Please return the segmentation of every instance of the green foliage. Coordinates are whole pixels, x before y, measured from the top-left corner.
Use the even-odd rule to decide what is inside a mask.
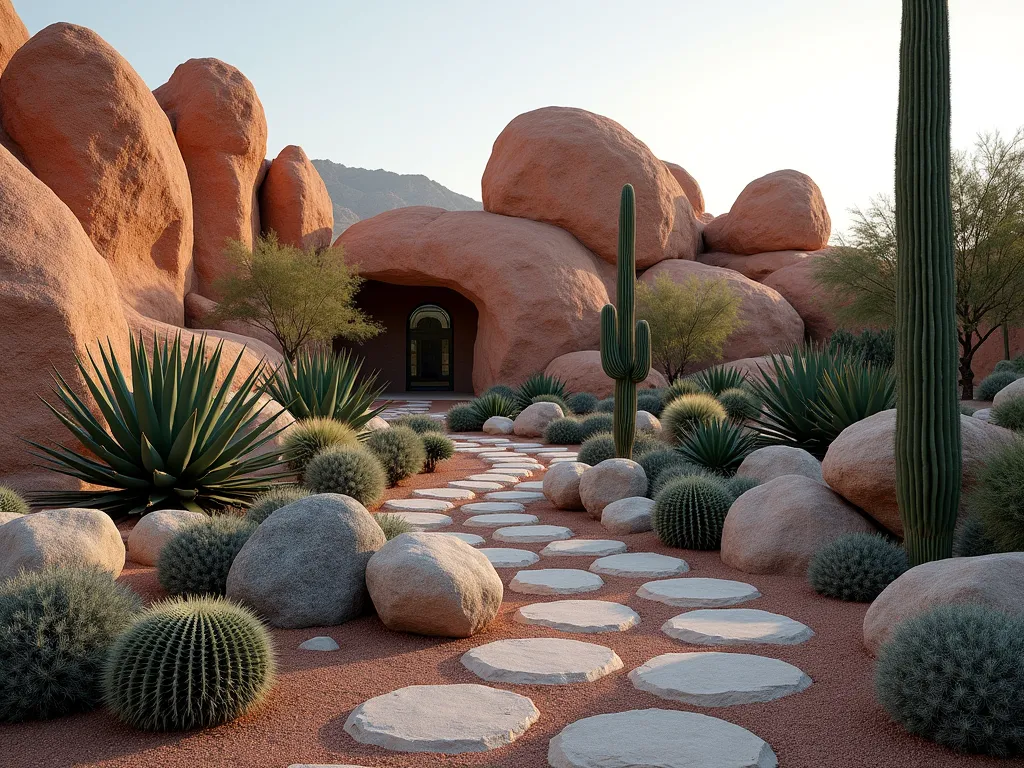
[[[542,395],[554,395],[564,400],[569,394],[564,383],[555,377],[546,375],[542,373],[535,373],[516,389],[514,403],[517,411],[524,409],[533,402],[535,397]]]
[[[1019,373],[1019,372],[1013,359],[1004,359],[996,362],[992,371],[997,373],[1002,372],[1008,372]]]
[[[720,548],[725,517],[733,501],[733,497],[720,480],[705,476],[689,476],[673,480],[663,487],[656,496],[651,518],[653,529],[663,543],[668,546],[688,549],[715,550]]]
[[[550,394],[540,394],[531,399],[531,404],[545,402],[552,403],[558,405],[564,415],[571,415],[573,413],[563,398]]]
[[[701,391],[709,393],[717,397],[727,390],[742,388],[746,385],[746,376],[739,370],[722,366],[712,366],[694,374],[690,377],[697,385]]]
[[[422,435],[431,432],[444,434],[444,427],[438,420],[426,415],[418,414],[409,414],[401,417],[390,422],[390,426],[394,427],[397,426],[407,427],[417,433]]]
[[[217,321],[240,320],[250,323],[273,335],[280,345],[287,359],[293,360],[299,349],[308,344],[330,345],[337,338],[360,343],[377,335],[384,329],[357,308],[355,298],[363,282],[355,268],[346,265],[342,247],[304,250],[279,242],[275,233],[257,238],[252,250],[236,240],[228,244],[225,255],[233,267],[214,283],[214,291],[222,297],[214,316]]]
[[[455,451],[454,443],[446,435],[435,432],[428,432],[421,436],[426,457],[424,462],[423,471],[428,472],[434,472],[438,463],[453,458]]]
[[[648,497],[655,498],[660,491],[672,482],[680,478],[697,477],[705,477],[712,474],[703,468],[685,461],[679,456],[679,461],[663,468],[654,481],[649,481],[648,492]],[[724,482],[724,478],[716,475],[712,475],[717,480]]]
[[[314,417],[298,421],[284,433],[282,456],[287,460],[289,468],[295,471],[301,480],[309,462],[319,453],[326,449],[336,447],[354,447],[359,445],[358,433],[346,424],[328,417]]]
[[[959,405],[959,410],[962,415],[968,416],[972,416],[979,410],[972,406],[962,403]]]
[[[30,510],[28,503],[18,492],[6,485],[0,483],[0,514],[13,514],[20,515],[27,514]]]
[[[1024,551],[1024,441],[1017,440],[989,455],[975,476],[975,482],[967,498],[968,508],[980,518],[986,532],[1000,552]]]
[[[481,419],[474,408],[470,403],[453,405],[447,412],[445,420],[449,431],[457,433],[462,432],[474,432],[481,431],[485,419]]]
[[[839,329],[832,333],[827,344],[827,350],[837,357],[841,355],[864,364],[870,364],[875,367],[892,368],[895,364],[895,332],[889,328],[881,330],[863,329],[860,334],[855,334],[845,329]]]
[[[760,403],[756,395],[746,387],[738,387],[724,389],[716,396],[724,408],[729,419],[733,421],[741,422],[757,418],[760,412]]]
[[[615,406],[615,402],[614,397],[610,397],[602,399],[598,402],[594,409],[596,413],[605,413],[609,414],[613,413]]]
[[[579,448],[577,461],[593,466],[607,459],[616,458],[617,455],[613,436],[609,433],[600,433],[587,438]],[[647,453],[663,446],[659,441],[647,435],[639,434],[634,441],[632,459],[637,461]]]
[[[94,569],[55,567],[40,572],[24,573],[0,584],[0,723],[56,717],[93,708],[100,702],[102,666],[109,647],[141,608],[141,601],[130,589],[116,583],[110,573]]]
[[[208,354],[205,337],[192,341],[183,361],[180,334],[161,343],[154,337],[152,359],[146,351],[141,337],[131,337],[130,388],[111,344],[100,348],[102,369],[89,353],[90,367],[76,357],[79,374],[98,406],[98,418],[59,372],[54,372],[55,392],[67,412],[48,406],[91,455],[62,445],[52,448],[33,442],[47,468],[103,488],[99,490],[37,492],[29,498],[45,506],[99,508],[115,516],[144,514],[155,509],[187,509],[201,512],[246,505],[280,476],[253,476],[280,463],[277,455],[256,452],[280,432],[270,430],[272,418],[257,427],[254,420],[268,407],[259,402],[267,387],[258,382],[262,369],[253,370],[232,395],[232,384],[242,360],[241,351],[221,383],[217,383],[222,354],[223,342]]]
[[[663,471],[670,467],[685,463],[683,457],[675,450],[666,446],[649,451],[637,460],[647,477],[649,492]]]
[[[387,480],[387,473],[377,457],[364,448],[353,448],[339,447],[322,451],[308,465],[304,481],[308,489],[313,493],[337,493],[352,497],[365,506],[371,506],[381,499]],[[392,431],[389,429],[380,431],[374,434]]]
[[[613,418],[610,414],[604,413],[595,413],[585,418],[580,421],[580,426],[582,441],[599,433],[608,432],[610,433],[613,425]]]
[[[725,409],[712,395],[704,393],[682,395],[671,401],[664,409],[661,416],[663,435],[671,443],[679,445],[701,424],[705,424],[715,421],[724,421],[728,418]]]
[[[515,389],[507,385],[499,384],[491,387],[483,393],[482,397],[489,395],[496,394],[513,401],[515,400]]]
[[[646,411],[658,418],[662,411],[662,396],[661,392],[652,390],[647,390],[642,392],[638,393],[637,402],[637,409]]]
[[[393,427],[389,429],[374,431],[364,443],[371,453],[377,458],[384,470],[389,486],[395,486],[400,481],[421,471],[426,460],[426,454],[422,439],[413,431],[404,427]]]
[[[725,487],[733,497],[735,499],[747,491],[761,484],[757,479],[750,477],[737,475],[725,481]]]
[[[595,395],[585,392],[571,394],[565,401],[572,413],[579,415],[584,415],[592,413],[595,409],[599,400]]]
[[[952,553],[954,557],[972,557],[996,553],[1000,551],[985,529],[983,521],[975,514],[964,519],[955,530]]]
[[[699,422],[682,440],[676,449],[685,461],[724,476],[731,476],[747,456],[757,447],[755,434],[743,427],[727,420],[713,420],[705,422]]]
[[[358,432],[363,431],[367,423],[382,412],[389,403],[373,408],[373,403],[379,400],[386,385],[377,385],[377,372],[364,377],[360,376],[363,361],[347,351],[329,352],[319,351],[300,354],[294,362],[287,362],[265,378],[268,391],[277,402],[284,404],[296,419],[308,419],[314,417],[330,418],[348,425]]]
[[[941,606],[897,624],[879,654],[874,675],[877,699],[889,715],[909,732],[958,751],[1008,757],[1024,753],[1024,662],[1024,620],[980,605],[958,604]]]
[[[390,540],[402,534],[415,531],[416,528],[399,515],[387,513],[380,513],[372,515],[384,534],[386,539]]]
[[[1017,431],[1024,431],[1024,397],[1014,397],[991,408],[990,421],[995,425]]]
[[[1022,377],[1021,374],[1013,371],[1005,371],[1003,372],[993,372],[983,379],[978,386],[975,392],[976,398],[980,400],[991,401],[997,393],[1011,383]]]
[[[544,432],[544,442],[554,445],[577,445],[583,442],[584,437],[581,424],[576,418],[559,418],[549,423]]]
[[[160,551],[157,564],[157,575],[159,583],[170,595],[225,595],[228,572],[237,554],[259,524],[250,520],[225,514],[216,516],[184,528],[171,538]]]
[[[301,487],[289,485],[279,485],[272,488],[256,497],[245,514],[245,520],[257,525],[261,523],[275,511],[310,495],[309,491]]]
[[[809,403],[810,411],[827,445],[831,444],[847,427],[876,413],[893,408],[896,404],[896,378],[892,369],[875,367],[871,365],[855,364],[839,360],[835,368],[824,372],[817,398]]]
[[[471,430],[458,430],[461,431],[480,431],[485,421],[490,418],[496,416],[514,418],[520,410],[515,401],[502,395],[493,393],[484,395],[471,401],[469,406],[472,410],[473,418],[473,424],[480,424]]]
[[[661,403],[663,408],[682,395],[695,394],[701,393],[702,391],[698,384],[692,378],[678,378],[661,391],[662,398]]]
[[[854,533],[840,536],[820,549],[813,557],[808,567],[808,579],[813,589],[820,594],[844,601],[861,602],[871,602],[893,581],[909,568],[907,556],[903,548],[880,535],[865,533]]]
[[[263,699],[272,686],[275,670],[274,651],[269,633],[251,611],[225,600],[214,598],[191,598],[161,602],[151,607],[114,643],[105,667],[103,685],[106,704],[119,719],[136,728],[158,731],[204,729],[228,722],[242,715]]]

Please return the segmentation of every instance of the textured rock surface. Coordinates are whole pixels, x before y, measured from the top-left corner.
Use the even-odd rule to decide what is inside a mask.
[[[605,583],[598,574],[578,569],[537,569],[521,571],[514,576],[508,587],[514,592],[529,594],[573,594],[590,592],[599,590]]]
[[[788,617],[756,609],[736,608],[721,608],[716,609],[699,609],[683,613],[665,622],[662,629],[668,636],[686,643],[698,645],[738,645],[758,643],[784,645],[801,644],[815,634],[809,627]]]
[[[589,465],[578,462],[565,462],[550,467],[545,474],[542,482],[543,493],[556,509],[571,510],[580,510],[584,508],[580,495],[580,481],[584,472],[589,469]]]
[[[828,249],[810,255],[804,260],[784,267],[764,278],[763,283],[777,291],[793,306],[803,319],[808,336],[814,341],[825,342],[838,326],[835,316],[834,307],[836,299],[824,290],[815,277],[815,272],[819,267],[822,259],[827,257]]]
[[[623,541],[600,539],[574,539],[572,540],[550,542],[540,553],[544,556],[572,556],[587,557],[604,556],[626,552],[627,546]]]
[[[622,534],[646,532],[652,530],[651,515],[654,505],[654,500],[641,496],[622,498],[607,505],[604,509],[601,516],[601,522],[604,527],[613,533]]]
[[[331,246],[334,219],[332,202],[324,182],[301,147],[292,145],[284,148],[271,164],[259,192],[260,223],[265,232],[275,231],[281,242],[305,249],[322,249]]]
[[[731,269],[739,272],[746,277],[757,282],[763,282],[772,274],[795,264],[799,264],[811,258],[807,252],[788,250],[745,255],[717,252],[701,253],[696,259],[701,263],[713,266]]]
[[[638,410],[635,416],[636,430],[639,432],[646,432],[650,434],[657,434],[661,432],[662,427],[659,419],[647,411],[643,410]]]
[[[636,189],[637,220],[646,224],[637,229],[637,266],[642,269],[664,259],[692,259],[699,248],[699,229],[691,204],[666,165],[655,157],[645,145],[615,121],[580,109],[560,107],[546,107],[519,115],[510,122],[496,139],[482,179],[483,204],[486,211],[545,222],[561,227],[606,261],[615,264],[616,256],[619,191],[627,181]]]
[[[564,416],[562,409],[556,403],[544,402],[538,402],[528,406],[516,416],[513,426],[513,433],[522,437],[539,437],[543,435],[544,431],[551,422]]]
[[[593,599],[585,600],[565,600],[527,605],[520,608],[513,617],[516,622],[543,626],[567,632],[582,633],[617,632],[627,630],[640,623],[639,615],[627,606],[614,602]]]
[[[621,499],[644,495],[647,490],[647,478],[640,465],[629,459],[614,458],[605,460],[585,471],[580,480],[580,494],[583,505],[590,516],[595,519],[600,519],[606,506]]]
[[[490,547],[477,550],[484,555],[495,568],[526,567],[538,561],[540,557],[532,551],[512,548]]]
[[[160,552],[166,543],[184,528],[208,519],[205,514],[184,510],[158,510],[144,515],[135,525],[129,534],[127,544],[127,557],[138,564],[150,566],[156,566]]]
[[[200,329],[211,329],[220,330],[239,335],[255,338],[279,352],[281,348],[280,344],[271,333],[247,321],[241,320],[219,320],[214,314],[219,307],[218,303],[195,292],[186,293],[184,302],[185,326],[189,328]]]
[[[366,584],[380,619],[389,629],[444,637],[468,637],[484,629],[496,617],[503,595],[503,583],[486,556],[459,539],[425,533],[407,533],[390,540],[370,558],[366,571]]]
[[[396,511],[388,513],[403,520],[418,531],[428,531],[447,527],[452,524],[452,519],[449,515],[431,512],[407,511]]]
[[[367,510],[351,497],[335,494],[320,494],[305,498],[278,510],[259,526],[236,556],[227,578],[227,597],[247,604],[273,626],[288,628],[337,625],[359,616],[367,605],[366,566],[372,554],[385,544],[384,534]]]
[[[908,570],[889,585],[870,605],[864,619],[864,644],[871,654],[876,654],[898,623],[940,605],[963,603],[983,605],[1012,614],[1024,615],[1024,553],[1017,552],[962,558],[954,558],[926,563]]]
[[[655,553],[641,553],[616,554],[600,558],[592,563],[590,569],[593,573],[626,577],[654,578],[673,576],[689,571],[689,566],[685,561],[679,558]]]
[[[517,526],[499,528],[493,532],[492,537],[495,541],[499,541],[511,543],[541,543],[569,539],[573,534],[572,530],[564,526],[548,525],[515,525]]]
[[[821,464],[814,456],[802,449],[790,446],[767,446],[751,452],[742,462],[736,472],[738,476],[749,477],[764,483],[785,475],[800,475],[823,483]]]
[[[16,50],[29,39],[29,32],[15,10],[10,0],[0,0],[0,72],[1,74]]]
[[[335,640],[326,636],[317,636],[303,642],[299,646],[300,649],[304,650],[324,652],[340,651],[340,647]]]
[[[623,667],[622,661],[612,649],[603,646],[568,639],[550,638],[500,640],[483,645],[466,652],[461,659],[463,666],[487,681],[511,684],[536,685],[559,685],[593,681]]]
[[[405,512],[442,513],[455,507],[452,502],[438,499],[413,498],[411,499],[400,499],[390,500],[384,503],[383,507],[384,511]]]
[[[695,215],[699,217],[700,215],[705,213],[705,200],[698,182],[689,172],[677,164],[665,161],[665,164],[671,174],[679,184],[691,205]]]
[[[995,394],[992,403],[993,407],[1000,405],[1018,397],[1024,395],[1024,378],[1012,382]]]
[[[180,326],[184,324],[183,299],[190,283],[193,236],[192,198],[185,166],[163,112],[140,76],[111,46],[90,29],[60,22],[44,29],[18,50],[7,66],[0,87],[0,112],[6,132],[20,149],[29,168],[75,213],[97,250],[107,260],[123,298],[140,313]]]
[[[87,509],[60,509],[25,515],[0,526],[0,582],[17,575],[21,571],[36,572],[51,567],[95,567],[111,573],[115,578],[120,575],[125,563],[125,548],[119,531],[109,516],[102,511]]]
[[[600,350],[585,350],[571,352],[561,355],[550,362],[543,373],[563,381],[570,392],[585,392],[593,394],[599,398],[611,397],[614,391],[614,381],[606,375],[600,362]],[[636,384],[639,391],[667,386],[667,381],[661,373],[652,368],[645,380]]]
[[[512,434],[514,425],[514,421],[510,418],[501,416],[494,416],[489,418],[484,422],[482,430],[487,434],[504,435]]]
[[[487,515],[501,513],[521,513],[525,512],[525,505],[515,502],[472,502],[459,507],[459,512],[476,515]]]
[[[636,592],[639,597],[677,607],[722,607],[738,604],[760,597],[760,592],[752,585],[742,582],[722,579],[690,577],[688,578],[666,579],[644,583]]]

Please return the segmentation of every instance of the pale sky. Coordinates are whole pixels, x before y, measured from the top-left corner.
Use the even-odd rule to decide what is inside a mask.
[[[563,0],[362,0],[13,0],[31,33],[59,20],[93,28],[125,56],[152,88],[164,83],[177,64],[191,57],[218,57],[240,68],[254,82],[269,118],[269,156],[288,144],[301,144],[308,154],[353,166],[425,174],[456,191],[480,199],[480,179],[494,138],[515,115],[546,105],[575,106],[603,114],[625,125],[660,157],[683,165],[700,181],[711,213],[724,213],[747,182],[774,169],[794,168],[810,174],[822,188],[836,230],[846,226],[848,208],[892,187],[900,0]],[[1011,133],[1024,123],[1020,81],[1024,71],[1024,0],[951,0],[953,144],[965,148],[979,130]]]

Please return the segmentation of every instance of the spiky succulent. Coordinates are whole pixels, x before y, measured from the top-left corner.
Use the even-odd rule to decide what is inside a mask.
[[[703,392],[707,392],[717,397],[727,390],[741,388],[746,384],[746,378],[742,372],[737,369],[716,365],[695,373],[691,378]]]
[[[649,492],[663,471],[669,467],[685,463],[683,457],[673,448],[661,447],[648,452],[639,458],[638,462],[643,469],[647,478]]]
[[[663,408],[661,392],[652,390],[638,392],[637,403],[638,410],[646,411],[659,418]]]
[[[711,394],[701,393],[680,395],[665,406],[660,417],[664,436],[673,444],[680,445],[699,425],[717,421],[725,421],[727,416],[723,407]]]
[[[284,435],[282,443],[282,455],[287,461],[289,467],[301,478],[310,460],[321,451],[333,447],[353,447],[359,445],[359,434],[345,423],[327,417],[314,417],[296,422]]]
[[[180,333],[173,340],[153,341],[152,360],[140,337],[130,339],[131,383],[130,387],[111,344],[100,348],[101,367],[90,353],[88,366],[77,358],[78,371],[101,413],[96,417],[59,372],[54,372],[55,393],[65,409],[49,408],[91,455],[83,455],[80,449],[31,443],[47,467],[95,486],[100,490],[36,492],[29,499],[46,506],[100,508],[116,517],[167,508],[210,512],[232,506],[245,506],[280,476],[254,474],[281,463],[275,452],[257,452],[278,434],[270,429],[274,419],[255,424],[270,401],[259,404],[267,385],[257,383],[263,371],[260,366],[242,381],[235,395],[230,392],[243,355],[241,351],[219,384],[223,341],[209,353],[205,336],[191,342],[183,357]]]
[[[533,402],[535,397],[542,395],[554,395],[563,400],[570,394],[567,390],[564,382],[555,377],[540,373],[535,373],[516,389],[515,396],[515,403],[519,410],[524,409]]]
[[[477,432],[482,430],[483,424],[486,419],[479,417],[476,411],[470,403],[463,403],[452,406],[447,412],[445,419],[448,430],[455,433],[466,432]]]
[[[678,378],[662,390],[662,400],[661,404],[663,408],[677,398],[683,395],[699,393],[703,391],[695,381],[689,378]]]
[[[387,513],[379,513],[372,516],[383,532],[387,541],[404,533],[414,532],[415,528],[408,521],[399,515]]]
[[[554,445],[579,445],[584,439],[582,427],[580,421],[574,418],[561,418],[551,421],[545,429],[543,438],[545,442]]]
[[[409,414],[401,417],[390,422],[390,426],[402,426],[407,427],[417,433],[422,435],[430,432],[444,434],[444,428],[440,421],[429,416],[420,414]]]
[[[734,422],[723,420],[712,420],[707,422],[700,422],[684,437],[676,449],[686,461],[727,477],[733,475],[741,463],[756,447],[756,436],[750,431]]]
[[[521,410],[516,401],[503,395],[493,393],[484,395],[471,401],[469,405],[473,412],[474,422],[478,422],[480,426],[471,431],[479,431],[486,420],[492,417],[499,416],[513,419]]]
[[[581,440],[585,440],[599,433],[611,432],[613,425],[613,416],[609,413],[594,413],[580,420]]]
[[[244,515],[246,520],[257,525],[261,523],[275,511],[310,495],[309,491],[302,487],[290,485],[281,485],[272,488],[256,497]]]
[[[430,432],[421,435],[425,456],[423,472],[434,472],[439,462],[447,460],[454,456],[455,448],[453,441],[443,434],[435,432]]]
[[[233,720],[246,712],[263,699],[272,686],[275,672],[274,650],[268,631],[250,610],[225,600],[214,598],[189,598],[158,603],[146,611],[113,645],[105,666],[103,684],[106,704],[117,717],[133,727],[153,731],[187,730],[210,727]]]
[[[1021,373],[1014,371],[995,371],[984,378],[979,384],[975,392],[976,398],[980,400],[991,401],[997,393],[1016,380],[1021,378]]]
[[[648,490],[648,496],[653,499],[666,486],[675,480],[688,477],[703,477],[711,474],[705,469],[685,461],[679,456],[680,461],[665,467],[658,474],[654,481],[649,481]],[[715,476],[716,480],[723,481],[721,477]]]
[[[745,387],[738,387],[724,390],[718,394],[717,398],[724,408],[729,419],[740,422],[758,417],[760,404],[755,394],[749,389]]]
[[[571,394],[565,401],[573,414],[580,415],[584,415],[592,413],[596,407],[599,399],[593,394],[585,392]]]
[[[531,404],[546,402],[558,405],[564,415],[572,415],[572,411],[567,404],[564,398],[551,394],[540,394],[531,399]]]
[[[978,515],[972,515],[961,521],[955,532],[953,546],[953,557],[972,557],[996,553],[1000,551],[985,529],[984,523]]]
[[[668,546],[688,549],[715,550],[720,548],[723,527],[726,515],[734,499],[720,480],[705,476],[691,476],[676,479],[665,485],[655,498],[651,521],[653,529],[663,543]]]
[[[986,533],[1000,552],[1024,551],[1024,482],[1024,441],[1016,440],[991,453],[976,474],[974,484],[967,497],[968,508],[980,518]]]
[[[981,605],[959,604],[940,606],[897,624],[879,654],[875,670],[875,690],[879,702],[889,715],[910,732],[958,751],[1012,757],[1024,753],[1024,641],[1024,620]]]
[[[371,506],[381,499],[387,482],[387,475],[378,458],[363,447],[352,448],[340,447],[321,452],[308,465],[304,483],[313,494],[334,493],[350,496],[365,506]]]
[[[235,557],[257,527],[253,521],[231,515],[218,515],[188,526],[177,533],[161,549],[157,563],[157,575],[159,583],[170,595],[225,595],[227,576]]]
[[[364,444],[380,463],[384,470],[389,486],[393,486],[402,480],[422,471],[426,458],[423,442],[419,435],[406,427],[394,427],[389,429],[373,432]]]
[[[141,600],[128,587],[116,583],[110,573],[98,570],[60,567],[20,575],[0,584],[0,723],[56,717],[95,707],[101,700],[101,672],[109,647],[141,608]]]
[[[579,448],[577,461],[594,466],[602,461],[617,457],[613,436],[608,433],[600,433],[587,438]],[[658,440],[648,435],[640,433],[635,436],[632,459],[637,461],[646,454],[663,446]]]
[[[757,479],[750,477],[737,475],[725,481],[725,487],[733,497],[735,499],[747,491],[761,484]]]
[[[483,396],[491,394],[497,394],[508,399],[514,400],[515,396],[515,389],[509,385],[498,384],[487,389],[483,394]]]
[[[27,514],[30,510],[28,503],[18,492],[6,485],[0,483],[0,514],[11,514],[20,515]]]
[[[808,579],[812,587],[820,594],[840,600],[855,602],[871,602],[893,581],[909,568],[907,556],[902,547],[878,534],[862,533],[853,533],[840,536],[820,549],[812,558],[808,568]]]
[[[1015,397],[992,407],[990,421],[995,425],[1017,431],[1024,431],[1024,397]]]

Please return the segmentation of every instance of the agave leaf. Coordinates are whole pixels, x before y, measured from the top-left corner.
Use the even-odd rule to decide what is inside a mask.
[[[198,415],[198,411],[193,411],[189,419],[181,428],[169,452],[166,464],[171,473],[180,476],[187,467],[196,443],[196,422]]]
[[[165,470],[163,459],[160,454],[150,441],[144,432],[141,436],[143,465],[148,472],[152,473]]]

